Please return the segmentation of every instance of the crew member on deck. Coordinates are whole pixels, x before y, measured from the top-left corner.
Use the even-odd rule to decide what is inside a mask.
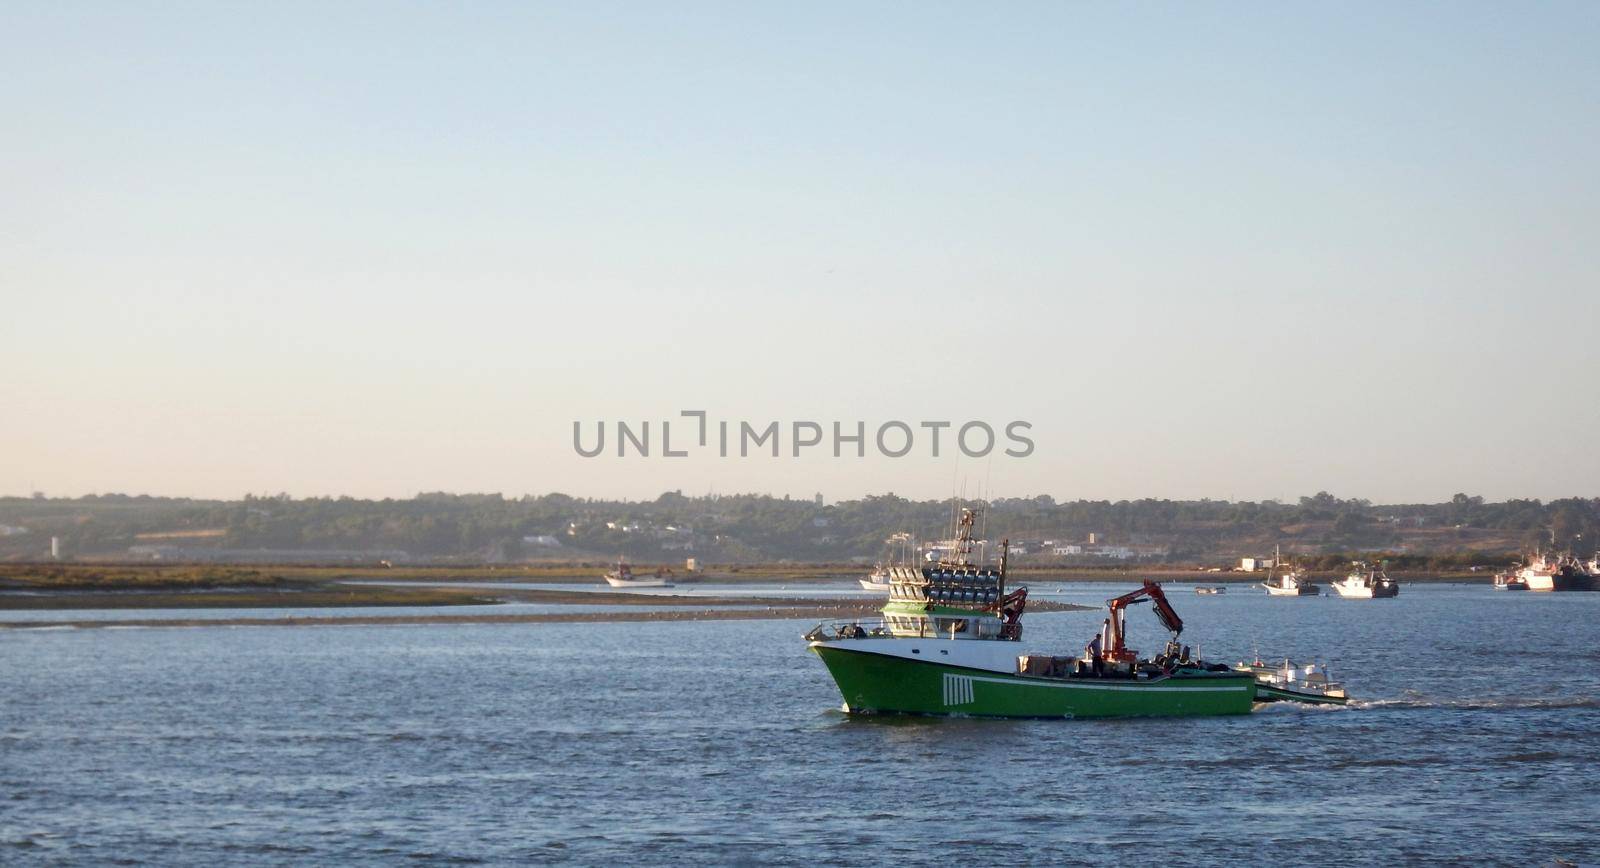
[[[1102,634],[1096,634],[1086,648],[1086,655],[1090,661],[1093,669],[1093,674],[1097,677],[1101,675],[1103,665],[1101,657],[1102,641]]]

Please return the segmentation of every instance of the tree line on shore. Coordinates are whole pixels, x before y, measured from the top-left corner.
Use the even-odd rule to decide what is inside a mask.
[[[614,501],[555,494],[519,497],[490,494],[423,493],[408,499],[302,498],[250,495],[230,501],[105,494],[74,498],[0,497],[0,525],[10,529],[0,540],[0,557],[38,550],[42,538],[58,534],[78,553],[109,553],[142,545],[263,550],[395,550],[422,559],[495,560],[550,559],[599,554],[661,559],[695,556],[720,562],[840,561],[877,555],[888,535],[905,530],[924,540],[947,537],[954,509],[951,500],[914,501],[888,493],[822,505],[813,500],[750,494],[696,497],[669,491],[650,501]],[[1341,560],[1356,552],[1389,552],[1393,558],[1424,559],[1422,566],[1465,566],[1503,560],[1517,550],[1541,547],[1590,551],[1600,542],[1600,498],[1488,501],[1462,493],[1443,503],[1380,505],[1321,492],[1294,502],[1198,500],[1057,501],[1048,495],[984,502],[984,536],[1041,542],[1086,539],[1146,545],[1153,559],[1190,563],[1240,554],[1267,554],[1280,542],[1303,559]]]

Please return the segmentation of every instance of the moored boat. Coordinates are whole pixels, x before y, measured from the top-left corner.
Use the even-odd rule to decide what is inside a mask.
[[[638,577],[634,575],[627,563],[620,559],[616,568],[604,574],[605,581],[614,588],[665,588],[674,586],[660,570],[653,576]]]
[[[1529,590],[1527,582],[1514,572],[1507,571],[1495,574],[1493,581],[1494,590],[1505,591],[1525,591]]]
[[[1196,593],[1202,595],[1216,595],[1225,593],[1225,588],[1221,586],[1202,586],[1194,588]]]
[[[848,713],[881,712],[965,716],[1083,718],[1244,714],[1255,701],[1256,678],[1223,665],[1206,666],[1176,642],[1183,625],[1156,583],[1146,581],[1140,589],[1108,602],[1109,615],[1081,657],[1026,653],[1021,643],[1027,588],[1007,586],[1005,543],[998,568],[970,563],[974,510],[962,510],[957,543],[951,557],[891,578],[890,597],[880,622],[819,625],[806,635],[809,649],[820,657],[839,687]],[[1162,653],[1144,661],[1124,641],[1126,608],[1149,600],[1172,636]]]
[[[881,593],[887,593],[897,573],[916,573],[915,568],[902,566],[876,568],[867,578],[858,580],[861,589]]]
[[[1600,591],[1600,576],[1590,566],[1600,566],[1600,556],[1586,564],[1570,553],[1559,554],[1536,552],[1527,559],[1527,564],[1516,570],[1512,575],[1523,583],[1528,591]]]
[[[1270,596],[1320,596],[1322,588],[1310,581],[1307,572],[1302,568],[1292,563],[1284,565],[1280,549],[1275,551],[1275,558],[1267,578],[1262,585]]]
[[[1358,561],[1353,563],[1353,571],[1344,579],[1331,584],[1340,597],[1351,598],[1390,598],[1398,596],[1399,584],[1389,577],[1381,564],[1373,565]]]
[[[876,564],[873,571],[865,578],[857,581],[863,590],[887,594],[897,571],[905,571],[908,575],[916,571],[908,564],[912,559],[912,535],[908,532],[899,532],[886,539],[886,556]]]
[[[858,583],[862,590],[883,592],[887,593],[890,583],[888,569],[880,566],[874,569],[866,578],[859,579]]]

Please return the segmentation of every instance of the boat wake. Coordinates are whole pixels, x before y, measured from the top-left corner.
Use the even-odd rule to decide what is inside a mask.
[[[1186,768],[1214,770],[1234,768],[1260,768],[1264,760],[1260,755],[1253,755],[1227,757],[1216,759],[1187,759],[1182,762]],[[1130,757],[1114,761],[1116,765],[1128,767],[1153,766],[1169,766],[1172,758],[1164,757]]]
[[[1589,697],[1532,698],[1520,697],[1477,698],[1446,700],[1434,700],[1420,697],[1388,700],[1353,701],[1347,707],[1379,710],[1384,709],[1418,709],[1437,708],[1459,710],[1546,710],[1600,708],[1600,699]]]
[[[1251,714],[1286,714],[1338,712],[1352,710],[1364,704],[1355,701],[1342,705],[1327,703],[1310,703],[1290,701],[1279,701],[1268,703],[1258,703]]]
[[[1449,765],[1453,761],[1451,757],[1439,755],[1406,758],[1394,757],[1368,757],[1339,760],[1327,763],[1324,767],[1331,771],[1340,771],[1350,769],[1377,768],[1417,768],[1442,765]]]

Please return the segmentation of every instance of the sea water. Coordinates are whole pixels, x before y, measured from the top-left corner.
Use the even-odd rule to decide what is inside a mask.
[[[1173,600],[1188,625],[1183,639],[1214,661],[1269,657],[1324,660],[1357,700],[1344,709],[1275,704],[1243,717],[1101,721],[1024,721],[844,716],[836,687],[799,638],[808,624],[793,621],[0,630],[0,864],[148,861],[162,864],[472,862],[840,864],[1205,864],[1537,864],[1557,857],[1600,862],[1600,628],[1600,594],[1512,594],[1477,586],[1405,586],[1399,599],[1275,598],[1238,586],[1211,598],[1172,585]],[[1099,626],[1099,613],[1033,614],[1020,647],[1075,654]],[[1165,636],[1143,607],[1130,613],[1134,646],[1154,651]],[[1127,586],[1063,586],[1059,599],[1096,604]]]

